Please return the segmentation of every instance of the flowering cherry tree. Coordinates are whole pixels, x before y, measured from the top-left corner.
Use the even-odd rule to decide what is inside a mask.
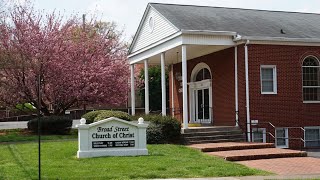
[[[63,113],[78,101],[86,101],[92,103],[103,103],[108,105],[117,106],[125,103],[127,99],[128,83],[128,65],[126,59],[126,46],[121,41],[121,32],[117,31],[114,24],[110,23],[97,23],[92,21],[84,25],[75,17],[67,19],[55,13],[43,15],[43,13],[34,10],[33,8],[20,6],[13,9],[3,21],[7,22],[0,24],[0,100],[6,104],[13,106],[19,103],[23,103],[28,102],[37,107],[37,76],[40,75],[41,79],[41,109],[42,114],[47,115],[54,114],[58,115]]]

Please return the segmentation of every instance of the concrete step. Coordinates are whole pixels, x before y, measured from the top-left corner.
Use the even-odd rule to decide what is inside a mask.
[[[192,127],[188,129],[184,129],[183,135],[184,134],[189,133],[200,132],[221,131],[226,131],[239,130],[239,127],[231,126],[214,126],[212,127],[196,127],[192,128]]]
[[[225,138],[210,140],[196,140],[190,141],[186,141],[183,143],[187,145],[198,144],[214,143],[225,142],[245,142],[246,140],[245,138],[241,137],[237,138],[227,139],[223,139]]]
[[[216,134],[212,135],[210,134],[206,136],[196,136],[184,137],[186,141],[194,141],[205,140],[209,140],[226,139],[232,139],[243,138],[245,137],[244,134]]]
[[[189,147],[197,149],[203,152],[208,152],[225,151],[235,150],[254,149],[269,148],[273,148],[275,147],[273,143],[257,143],[239,142],[225,142],[223,143],[215,143],[197,144],[189,145]]]
[[[303,151],[291,150],[287,149],[271,148],[264,148],[260,149],[254,149],[236,150],[226,151],[210,152],[206,153],[209,155],[221,157],[229,161],[242,161],[249,160],[266,159],[277,158],[298,157],[306,157],[307,153]]]
[[[198,136],[205,136],[220,135],[224,135],[239,134],[243,134],[243,132],[239,129],[235,130],[225,131],[213,131],[197,132],[191,132],[183,134],[182,135],[187,138],[187,137]]]

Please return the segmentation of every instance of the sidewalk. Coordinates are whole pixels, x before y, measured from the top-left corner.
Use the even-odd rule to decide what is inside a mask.
[[[225,177],[209,178],[211,177],[205,178],[183,178],[165,179],[166,180],[270,180],[285,179],[287,180],[292,179],[296,180],[305,179],[320,179],[320,174],[316,175],[288,175],[282,176],[278,175],[274,176],[253,176],[235,177]],[[161,179],[156,179],[159,180]]]
[[[0,122],[0,130],[3,129],[22,129],[27,128],[27,125],[28,121],[15,121],[17,122],[13,121],[15,122]],[[80,120],[73,120],[73,123],[72,128],[75,128],[75,125],[80,124]]]

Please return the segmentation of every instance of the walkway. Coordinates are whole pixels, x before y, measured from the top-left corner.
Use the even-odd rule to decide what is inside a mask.
[[[308,157],[303,157],[307,155],[306,152],[287,149],[283,149],[275,148],[267,143],[237,143],[228,142],[224,143],[219,143],[197,144],[190,145],[189,147],[195,148],[202,151],[207,154],[210,155],[221,157],[227,160],[234,161],[237,163],[242,164],[246,166],[271,172],[279,175],[283,175],[287,177],[289,175],[315,175],[320,178],[320,158]],[[312,153],[315,156],[319,154]],[[249,177],[244,179],[250,179]]]
[[[301,175],[319,174],[320,176],[320,159],[311,157],[296,157],[292,158],[286,158],[264,159],[259,160],[243,161],[237,162],[246,166],[271,172],[275,173],[279,175],[292,175],[296,174]]]

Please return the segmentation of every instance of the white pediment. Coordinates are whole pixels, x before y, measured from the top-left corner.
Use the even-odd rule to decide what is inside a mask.
[[[133,43],[130,48],[130,53],[134,53],[135,52],[159,41],[179,31],[176,27],[172,24],[158,12],[152,7],[149,4],[148,7],[141,21],[137,32],[132,43]]]

